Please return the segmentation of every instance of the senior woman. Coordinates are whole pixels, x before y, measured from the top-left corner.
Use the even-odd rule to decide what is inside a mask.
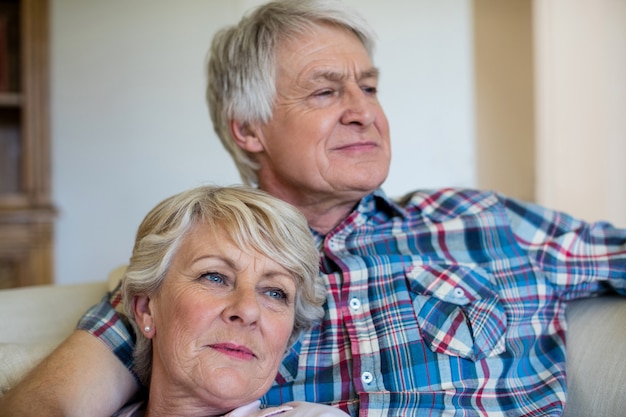
[[[134,372],[139,380],[149,391],[148,402],[131,404],[118,412],[117,416],[254,416],[346,416],[342,411],[323,405],[296,402],[261,410],[258,399],[269,389],[286,350],[297,338],[301,331],[314,325],[323,315],[322,305],[325,299],[325,288],[318,275],[318,253],[304,217],[293,207],[260,191],[245,187],[214,187],[204,186],[180,193],[161,202],[147,215],[139,227],[132,256],[123,280],[123,305],[137,337]]]

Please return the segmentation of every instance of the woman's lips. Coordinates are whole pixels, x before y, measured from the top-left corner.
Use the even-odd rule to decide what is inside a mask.
[[[238,359],[245,360],[250,360],[256,357],[253,351],[246,347],[241,345],[230,343],[221,343],[217,344],[210,345],[211,348],[227,356]]]

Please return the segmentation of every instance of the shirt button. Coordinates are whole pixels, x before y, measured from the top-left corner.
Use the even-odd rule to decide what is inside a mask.
[[[350,307],[355,311],[356,311],[361,307],[361,303],[359,299],[355,297],[356,298],[352,298],[349,303]]]
[[[373,377],[372,373],[368,372],[364,372],[361,376],[361,379],[364,384],[368,384],[368,385],[372,383],[374,378]]]
[[[456,297],[460,298],[465,297],[465,293],[463,289],[459,287],[457,287],[454,289],[454,293]]]

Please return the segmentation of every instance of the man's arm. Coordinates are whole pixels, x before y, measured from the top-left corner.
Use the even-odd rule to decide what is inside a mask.
[[[0,400],[0,417],[61,416],[73,417],[94,416],[110,416],[132,397],[138,391],[138,385],[130,371],[120,361],[109,348],[93,336],[85,331],[77,330],[39,365],[27,375],[25,379],[6,393]]]

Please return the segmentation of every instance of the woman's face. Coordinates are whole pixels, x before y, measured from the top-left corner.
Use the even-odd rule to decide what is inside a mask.
[[[268,390],[275,377],[294,324],[294,302],[296,291],[294,280],[289,272],[273,260],[248,248],[241,250],[220,230],[213,230],[204,224],[199,224],[183,240],[160,289],[156,296],[144,299],[148,312],[143,316],[153,329],[148,336],[153,338],[153,371],[151,384],[160,384],[171,395],[190,396],[205,404],[213,404],[224,410],[256,400]]]

